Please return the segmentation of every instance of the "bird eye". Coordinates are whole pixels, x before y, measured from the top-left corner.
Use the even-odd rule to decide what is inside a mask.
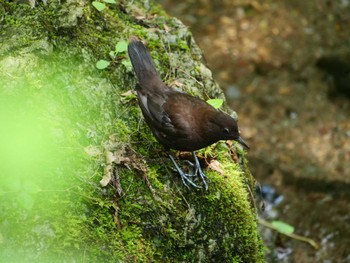
[[[228,128],[224,128],[224,130],[226,133],[230,133],[229,129]]]

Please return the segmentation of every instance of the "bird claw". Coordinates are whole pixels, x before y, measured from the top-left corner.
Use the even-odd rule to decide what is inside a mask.
[[[197,168],[194,173],[183,173],[188,180],[188,177],[193,177],[197,176]],[[192,171],[190,172],[193,172],[195,166],[196,165],[191,162],[187,160],[183,161],[190,166]],[[182,170],[180,173],[179,170],[177,168],[173,167],[174,168],[170,168],[173,172],[178,173],[181,175]]]
[[[187,182],[194,187],[198,188],[202,188],[189,179],[189,177],[193,177],[198,176],[200,177],[204,185],[204,189],[207,191],[208,190],[208,186],[205,179],[206,177],[204,173],[201,168],[200,164],[196,155],[195,156],[195,152],[192,153],[195,160],[195,164],[187,160],[186,161],[192,168],[194,167],[196,168],[194,173],[192,174],[188,174],[184,173],[175,161],[173,157],[169,153],[169,156],[173,163],[175,167],[176,168],[172,170],[176,171],[181,177],[181,179],[184,185],[189,189],[190,189],[187,183]]]
[[[195,164],[188,160],[183,161],[189,165],[189,166],[194,167],[195,167]]]
[[[193,187],[197,188],[201,188],[201,187],[197,185],[188,178],[189,177],[194,175],[186,174],[181,171],[180,173],[179,171],[179,173],[181,177],[181,179],[184,185],[189,189],[190,189],[190,188],[186,182],[186,181],[192,185]]]

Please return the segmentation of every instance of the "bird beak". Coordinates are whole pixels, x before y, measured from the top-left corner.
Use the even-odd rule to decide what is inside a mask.
[[[240,136],[236,139],[234,140],[236,141],[248,149],[250,149],[250,148]]]

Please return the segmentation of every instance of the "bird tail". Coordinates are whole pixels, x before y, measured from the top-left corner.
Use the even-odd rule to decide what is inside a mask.
[[[146,88],[154,86],[153,84],[162,82],[156,69],[154,65],[153,61],[144,44],[135,37],[130,37],[129,42],[128,48],[128,52],[132,65],[137,77],[139,84],[142,88]]]

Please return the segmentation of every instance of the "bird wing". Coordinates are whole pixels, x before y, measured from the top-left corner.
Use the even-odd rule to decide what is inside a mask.
[[[146,118],[158,129],[168,133],[174,133],[173,129],[174,127],[170,118],[168,114],[164,109],[164,105],[168,96],[168,93],[152,93],[148,92],[144,93],[142,87],[136,87],[137,92],[140,106]]]
[[[166,111],[165,111],[163,106],[166,101],[166,97],[165,99],[163,94],[162,96],[157,95],[152,97],[148,96],[148,97],[147,103],[148,109],[154,120],[164,128],[167,129],[172,128],[174,127],[170,118]]]
[[[195,134],[198,129],[198,123],[201,123],[201,117],[194,113],[198,112],[197,107],[202,104],[200,100],[185,93],[174,91],[168,96],[171,96],[163,106],[164,110],[167,114],[168,118],[171,120],[171,124],[174,128],[174,133],[176,132],[177,136],[179,136],[188,138]]]

